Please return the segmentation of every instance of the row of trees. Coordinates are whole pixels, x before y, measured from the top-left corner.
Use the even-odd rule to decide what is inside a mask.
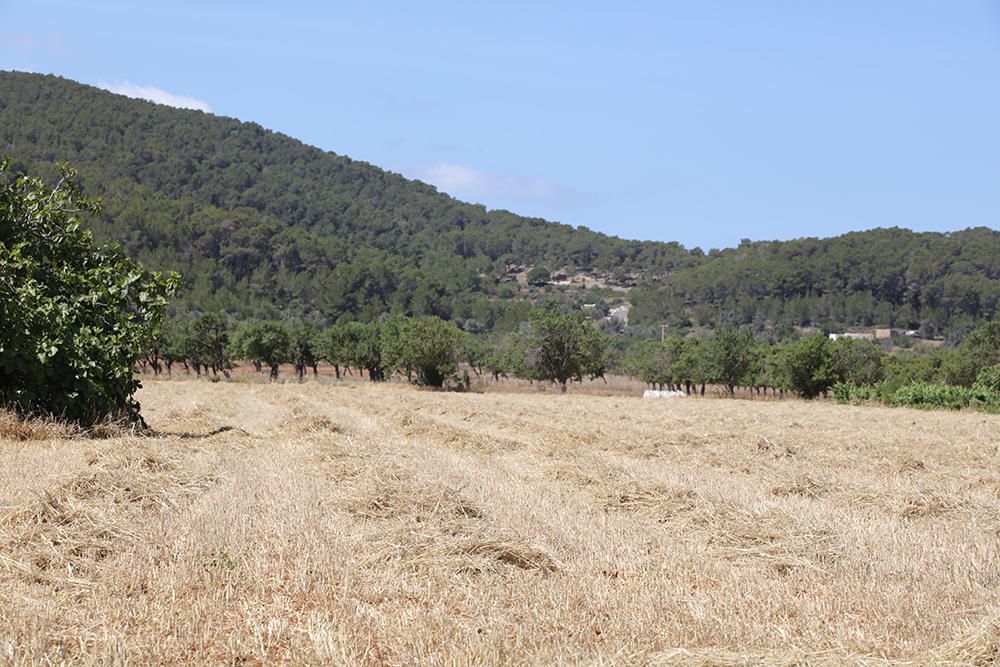
[[[533,311],[529,320],[515,332],[499,337],[477,337],[435,317],[410,318],[394,317],[375,322],[334,325],[322,330],[308,323],[289,327],[273,321],[241,324],[232,331],[225,317],[207,314],[187,324],[168,323],[144,360],[156,373],[179,363],[196,372],[227,373],[237,358],[276,378],[281,364],[293,364],[300,380],[321,363],[332,364],[338,377],[354,368],[374,381],[384,381],[397,372],[419,384],[438,388],[457,379],[461,363],[477,374],[555,382],[563,391],[571,381],[603,376],[609,366],[652,385],[703,395],[707,385],[716,385],[732,396],[741,387],[759,394],[793,392],[808,399],[827,394],[835,385],[867,386],[882,385],[890,391],[918,382],[967,387],[980,383],[982,374],[1000,365],[1000,323],[989,323],[972,332],[957,349],[940,348],[926,354],[905,350],[889,354],[880,343],[842,338],[834,342],[819,333],[788,344],[772,344],[753,336],[749,329],[720,329],[709,337],[674,337],[636,342],[612,363],[612,341],[579,314],[562,312],[553,304]]]
[[[605,375],[608,341],[581,313],[559,311],[553,304],[535,310],[521,329],[500,339],[484,339],[467,333],[450,323],[434,317],[393,317],[371,322],[351,322],[320,329],[307,323],[289,327],[274,321],[244,323],[233,329],[225,317],[208,313],[188,323],[168,322],[151,344],[141,363],[155,373],[172,372],[176,363],[196,373],[228,374],[236,359],[252,363],[258,373],[267,369],[272,380],[278,377],[281,364],[293,364],[300,381],[311,370],[315,376],[321,361],[333,366],[338,377],[354,368],[373,381],[384,381],[397,371],[420,385],[439,387],[457,379],[460,362],[477,372],[554,382],[564,391],[569,382]]]
[[[709,338],[688,338],[674,337],[661,341],[648,341],[635,346],[625,355],[623,366],[628,373],[650,384],[702,394],[707,383],[721,385],[732,396],[738,386],[760,393],[792,391],[808,400],[825,394],[836,385],[873,386],[882,384],[888,392],[916,383],[928,383],[969,388],[982,383],[984,377],[1000,369],[1000,322],[992,322],[975,329],[958,348],[939,348],[927,354],[904,350],[889,354],[881,344],[865,340],[839,339],[833,342],[820,333],[788,344],[773,345],[756,338],[747,329],[721,329]]]

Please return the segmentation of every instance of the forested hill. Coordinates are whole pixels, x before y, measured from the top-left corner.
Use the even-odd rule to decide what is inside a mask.
[[[758,330],[797,326],[820,326],[830,328],[885,326],[920,330],[926,337],[968,331],[978,323],[993,320],[1000,304],[1000,232],[981,227],[948,234],[912,232],[904,229],[894,228],[851,233],[828,239],[807,238],[783,242],[745,242],[737,248],[712,253],[701,265],[634,288],[631,296],[641,321],[666,322],[678,327],[701,324],[728,325],[755,324]]]
[[[54,178],[56,162],[68,162],[79,170],[85,193],[102,197],[106,212],[93,225],[99,239],[120,241],[131,255],[153,268],[180,270],[186,284],[175,306],[176,312],[222,310],[240,317],[310,319],[321,322],[374,318],[385,312],[437,315],[473,330],[515,326],[528,300],[541,294],[509,281],[514,271],[539,265],[566,272],[618,277],[620,284],[637,283],[628,297],[633,302],[632,323],[669,323],[678,327],[751,323],[764,330],[799,325],[890,325],[943,332],[993,317],[1000,297],[1000,234],[983,228],[947,235],[884,229],[827,239],[746,243],[737,248],[705,254],[673,243],[627,241],[587,230],[462,203],[428,185],[305,144],[251,123],[130,99],[53,76],[0,71],[0,152],[10,156],[14,170]],[[596,295],[571,292],[561,298],[593,301]],[[559,293],[554,286],[540,293]]]
[[[102,196],[107,211],[97,228],[99,237],[118,240],[148,266],[181,270],[187,287],[179,299],[193,309],[223,309],[249,316],[274,315],[275,306],[292,315],[365,319],[389,310],[459,320],[474,319],[489,326],[506,308],[498,278],[515,265],[573,266],[591,270],[646,269],[667,272],[696,261],[681,245],[627,241],[585,230],[460,202],[428,185],[305,144],[252,123],[130,99],[53,76],[0,72],[0,149],[12,157],[14,169],[53,175],[52,162],[65,161],[79,169],[85,192]]]

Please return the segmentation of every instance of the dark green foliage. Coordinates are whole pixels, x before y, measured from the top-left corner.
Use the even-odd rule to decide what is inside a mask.
[[[749,331],[734,329],[723,329],[716,332],[714,337],[707,342],[703,351],[710,375],[710,381],[722,384],[732,397],[736,385],[749,385],[752,372],[756,364],[756,350],[753,338]]]
[[[624,361],[624,368],[629,375],[649,384],[657,386],[673,385],[678,377],[677,368],[684,339],[671,338],[666,341],[649,340],[632,347]]]
[[[979,228],[949,234],[912,232],[904,229],[892,228],[850,233],[830,239],[809,238],[783,242],[756,242],[715,253],[697,266],[662,276],[645,274],[630,296],[635,307],[632,319],[636,324],[665,322],[682,327],[688,319],[697,325],[713,327],[763,323],[773,331],[789,326],[828,326],[842,329],[853,326],[892,326],[902,329],[919,329],[924,336],[964,330],[969,324],[994,319],[1000,302],[1000,232]]]
[[[528,272],[526,277],[529,284],[534,285],[546,285],[551,279],[550,271],[544,265],[537,265]]]
[[[906,406],[930,409],[943,408],[956,410],[968,407],[971,401],[971,392],[968,388],[950,385],[933,383],[914,383],[900,388],[892,395],[891,404],[899,406]]]
[[[184,345],[190,362],[199,376],[203,368],[206,373],[210,370],[215,376],[220,372],[227,374],[232,365],[230,355],[229,321],[222,315],[217,313],[206,313],[195,320],[188,327]]]
[[[12,176],[6,162],[0,163],[0,405],[23,413],[51,415],[88,425],[106,419],[139,420],[139,404],[132,398],[139,385],[132,368],[139,358],[155,345],[155,333],[176,283],[176,277],[151,273],[129,259],[117,246],[96,247],[90,233],[81,227],[80,215],[99,212],[99,205],[81,197],[72,172],[64,169],[58,186],[49,189],[40,179]]]
[[[811,399],[826,393],[834,383],[834,377],[831,365],[831,352],[828,338],[819,333],[789,345],[784,351],[783,363],[788,387],[806,399]]]
[[[345,359],[347,364],[366,371],[371,381],[378,382],[386,380],[389,368],[383,356],[384,345],[382,339],[383,325],[377,322],[362,323],[358,322],[350,322],[344,326],[342,330]]]
[[[834,385],[831,389],[833,396],[838,403],[847,404],[857,404],[879,400],[879,393],[876,387],[864,385],[859,385],[849,382],[842,382]]]
[[[335,367],[336,377],[340,380],[342,367],[348,366],[353,362],[345,325],[333,325],[318,334],[316,341],[316,350],[320,358]]]
[[[240,357],[253,363],[259,372],[262,366],[268,366],[271,380],[278,378],[280,365],[292,361],[289,331],[278,322],[268,321],[264,322],[245,324],[238,330],[234,339],[234,350]]]
[[[989,366],[982,369],[977,376],[976,381],[972,387],[979,391],[991,391],[1000,393],[1000,364]]]
[[[424,317],[397,321],[394,326],[384,325],[382,339],[384,360],[387,366],[396,368],[409,369],[416,373],[417,382],[426,386],[441,388],[448,379],[456,375],[458,358],[465,335],[456,327],[437,318]]]
[[[966,387],[970,387],[975,383],[980,372],[985,368],[1000,364],[1000,321],[985,323],[973,331],[967,336],[954,355],[950,357],[945,366],[945,378],[948,383]]]
[[[918,382],[910,383],[894,389],[884,382],[871,386],[861,386],[851,383],[839,383],[833,387],[833,393],[838,402],[856,404],[872,402],[879,402],[896,407],[911,407],[923,409],[946,409],[957,410],[969,408],[994,413],[1000,411],[1000,390],[977,384],[971,388],[952,385],[936,382]]]
[[[293,327],[289,333],[289,355],[291,363],[294,364],[299,381],[303,380],[308,369],[312,369],[315,376],[319,373],[317,367],[320,359],[319,344],[319,333],[315,326],[309,323],[304,323]]]
[[[159,354],[168,374],[172,374],[174,365],[178,363],[186,363],[188,358],[186,347],[187,334],[183,325],[173,320],[164,320],[159,336],[160,342]]]
[[[883,361],[885,354],[880,345],[872,341],[841,338],[829,344],[830,360],[830,371],[833,382],[848,383],[859,385],[873,385],[881,381],[884,377]]]
[[[921,354],[909,352],[898,352],[885,357],[883,363],[885,383],[891,387],[896,388],[916,382],[926,382],[945,381],[945,367],[954,358],[954,353],[946,350],[938,350],[931,353]]]
[[[471,335],[465,335],[460,345],[459,355],[460,361],[469,365],[477,374],[481,375],[494,354],[494,346],[491,341],[483,337]]]
[[[536,379],[555,382],[564,393],[569,380],[581,381],[584,375],[592,378],[603,377],[606,369],[606,358],[607,342],[604,336],[586,321],[582,313],[577,312],[566,314],[559,313],[552,305],[536,310],[531,319],[529,329],[523,339],[524,359],[524,368],[531,379]]]

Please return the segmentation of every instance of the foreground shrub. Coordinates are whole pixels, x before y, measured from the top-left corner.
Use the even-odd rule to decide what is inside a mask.
[[[12,176],[3,161],[0,165],[0,405],[22,414],[50,415],[85,425],[110,420],[139,421],[139,405],[132,397],[140,385],[132,368],[147,348],[163,316],[167,299],[175,290],[178,278],[152,273],[131,261],[117,246],[95,247],[91,233],[82,228],[79,215],[99,212],[99,205],[82,197],[68,169],[56,188],[49,188],[38,179]]]

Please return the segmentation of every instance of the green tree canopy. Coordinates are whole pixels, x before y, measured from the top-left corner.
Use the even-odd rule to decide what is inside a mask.
[[[821,334],[816,334],[786,346],[783,355],[785,378],[791,389],[803,397],[809,399],[815,398],[829,390],[834,381],[831,365],[831,357],[829,341],[827,337]]]
[[[529,284],[534,285],[542,285],[546,284],[550,281],[551,277],[550,271],[543,265],[535,265],[528,273],[526,278]]]
[[[555,382],[564,393],[569,380],[582,380],[583,376],[602,377],[606,371],[607,355],[606,337],[586,321],[581,312],[562,314],[552,304],[534,311],[525,341],[525,366],[531,370],[535,378]]]
[[[220,372],[227,373],[231,366],[230,349],[229,323],[226,317],[219,313],[206,313],[191,323],[187,330],[187,337],[185,345],[190,360],[196,371],[200,375],[201,369],[210,370],[216,374]]]
[[[747,330],[733,329],[720,329],[707,343],[706,356],[710,366],[713,380],[725,386],[730,395],[734,395],[736,385],[749,384],[749,376],[755,367],[756,361],[756,347],[751,333]]]
[[[873,341],[841,338],[829,344],[830,358],[830,370],[833,382],[849,383],[857,385],[872,385],[884,379],[884,360],[885,354],[881,346]]]
[[[271,380],[278,378],[280,365],[291,361],[290,338],[289,332],[281,323],[270,321],[243,325],[238,331],[235,337],[238,354],[258,366],[265,365],[269,367]]]
[[[49,414],[89,425],[107,418],[140,420],[139,406],[133,397],[140,384],[132,371],[136,361],[150,345],[178,278],[152,273],[130,260],[117,246],[96,247],[90,232],[82,228],[81,215],[100,212],[98,203],[85,199],[74,182],[74,172],[64,168],[60,182],[52,189],[38,179],[10,174],[5,160],[0,163],[0,404],[23,413]]]
[[[383,351],[387,366],[398,368],[412,369],[416,374],[419,383],[431,387],[442,387],[445,381],[456,374],[458,357],[465,334],[455,326],[434,317],[423,317],[412,319],[400,320],[390,333],[386,331],[383,337]]]
[[[321,357],[319,349],[320,344],[319,337],[319,332],[313,324],[303,323],[292,328],[289,334],[289,354],[291,362],[295,366],[297,377],[302,380],[308,368],[312,368],[317,375],[317,366]]]
[[[349,365],[367,371],[371,381],[375,382],[384,381],[387,376],[387,365],[383,357],[382,331],[383,325],[377,322],[350,322],[343,326],[343,334],[344,358]]]

